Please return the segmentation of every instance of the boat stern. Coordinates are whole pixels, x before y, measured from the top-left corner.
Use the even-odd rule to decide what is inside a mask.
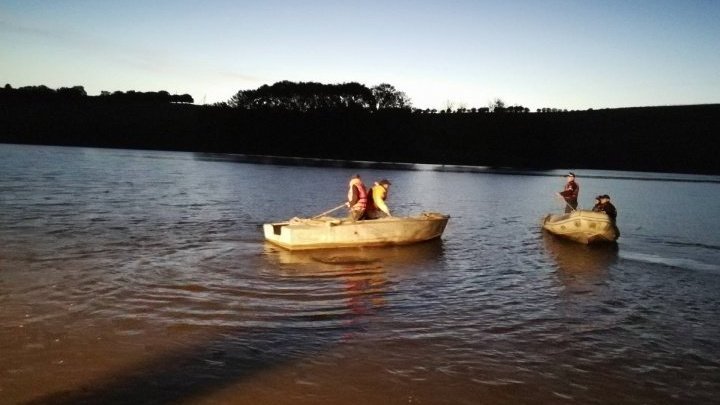
[[[283,244],[283,240],[288,240],[289,236],[288,234],[290,230],[287,228],[288,222],[284,222],[280,223],[268,223],[263,225],[263,230],[265,239],[270,242],[278,244],[282,246]]]

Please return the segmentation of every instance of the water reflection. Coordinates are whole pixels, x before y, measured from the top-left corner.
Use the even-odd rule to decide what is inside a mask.
[[[578,291],[586,291],[604,280],[607,276],[608,269],[618,260],[618,244],[612,244],[586,245],[558,238],[546,232],[543,232],[543,240],[546,250],[557,265],[558,270],[556,274],[566,289]]]
[[[263,254],[274,264],[287,265],[302,265],[298,267],[285,266],[280,269],[284,271],[307,272],[306,275],[311,275],[324,268],[318,264],[333,265],[353,265],[377,263],[381,263],[399,270],[416,266],[441,257],[443,253],[443,247],[442,240],[437,239],[426,242],[403,246],[345,248],[331,249],[322,249],[302,251],[291,251],[283,249],[269,243],[265,243]]]
[[[0,403],[271,403],[477,403],[480,397],[488,403],[711,403],[720,393],[717,326],[720,252],[720,216],[711,214],[720,194],[718,183],[655,181],[667,175],[584,172],[583,190],[611,191],[622,210],[623,237],[618,258],[617,246],[589,247],[540,235],[537,219],[554,208],[549,198],[531,199],[556,188],[557,177],[442,172],[361,170],[369,178],[391,177],[396,185],[391,198],[398,209],[416,212],[441,207],[455,217],[442,242],[400,247],[295,253],[264,247],[260,225],[274,219],[315,214],[339,203],[348,169],[241,164],[189,159],[187,154],[0,145]],[[661,196],[648,209],[648,196]],[[317,184],[329,185],[316,194]]]
[[[406,273],[410,274],[414,270],[426,268],[428,262],[434,261],[442,255],[442,241],[437,240],[424,243],[404,246],[340,249],[330,249],[306,251],[288,251],[266,243],[264,252],[277,272],[284,277],[314,281],[318,291],[335,291],[340,294],[344,303],[344,317],[340,329],[344,330],[343,340],[350,340],[360,333],[365,332],[372,322],[371,318],[387,307],[388,288]],[[338,298],[329,293],[326,300],[338,302]],[[329,312],[327,316],[338,310],[330,305],[326,308]]]

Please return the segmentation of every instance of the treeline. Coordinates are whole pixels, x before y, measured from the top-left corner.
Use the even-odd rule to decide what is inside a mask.
[[[166,91],[148,92],[126,91],[128,92],[116,91],[112,92],[103,90],[99,96],[88,96],[83,86],[63,87],[57,89],[53,89],[43,85],[37,86],[28,86],[17,88],[13,88],[10,84],[6,84],[4,87],[0,88],[0,102],[9,103],[17,102],[21,103],[34,102],[100,102],[127,103],[194,103],[193,99],[189,94],[173,95]]]
[[[253,90],[242,90],[235,94],[228,102],[216,105],[240,109],[265,111],[272,110],[309,112],[310,111],[335,111],[358,110],[375,111],[379,109],[409,109],[411,105],[410,98],[390,84],[385,83],[369,88],[362,84],[355,82],[336,84],[325,84],[314,82],[299,82],[281,81],[269,86],[265,85]]]
[[[217,106],[251,110],[276,110],[305,112],[310,111],[334,111],[357,110],[373,111],[394,109],[407,111],[420,114],[471,113],[530,113],[529,109],[520,105],[506,106],[502,99],[497,99],[487,107],[473,108],[460,107],[454,109],[451,105],[442,110],[413,108],[411,100],[407,95],[390,84],[384,83],[369,88],[362,84],[355,82],[336,84],[325,84],[314,82],[298,82],[283,81],[270,85],[264,85],[256,89],[238,91],[229,101],[215,104]]]
[[[235,105],[230,102],[204,106],[181,103],[85,103],[37,101],[9,102],[0,97],[0,142],[175,150],[371,161],[447,164],[543,169],[559,168],[629,170],[720,174],[720,105],[653,107],[541,113],[463,113],[427,114],[414,112],[405,98],[403,106],[378,101],[377,94],[353,87],[325,88],[337,104],[327,101],[317,104],[314,96],[287,91],[293,85],[245,91]]]

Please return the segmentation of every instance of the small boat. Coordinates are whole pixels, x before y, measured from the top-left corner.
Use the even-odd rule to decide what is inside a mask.
[[[448,215],[437,213],[423,213],[417,216],[403,217],[388,217],[379,219],[354,221],[347,218],[322,217],[309,219],[295,218],[285,222],[263,224],[265,240],[288,250],[300,250],[365,246],[385,246],[411,244],[439,238],[442,234],[449,219]]]
[[[586,244],[606,242],[615,242],[619,235],[617,228],[606,213],[587,210],[577,210],[570,213],[558,215],[548,214],[543,221],[543,228],[552,234],[578,242]]]

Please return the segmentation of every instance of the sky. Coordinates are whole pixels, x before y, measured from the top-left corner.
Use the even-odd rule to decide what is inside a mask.
[[[280,81],[335,83],[358,82],[370,87],[386,82],[403,91],[417,108],[486,107],[496,99],[535,110],[543,107],[577,110],[624,107],[720,103],[720,0],[658,0],[412,1],[372,0],[356,1],[109,0],[0,0],[0,83],[17,87],[45,85],[51,88],[83,86],[90,96],[105,91],[167,91],[173,94],[190,94],[198,105],[229,100],[235,93]]]

